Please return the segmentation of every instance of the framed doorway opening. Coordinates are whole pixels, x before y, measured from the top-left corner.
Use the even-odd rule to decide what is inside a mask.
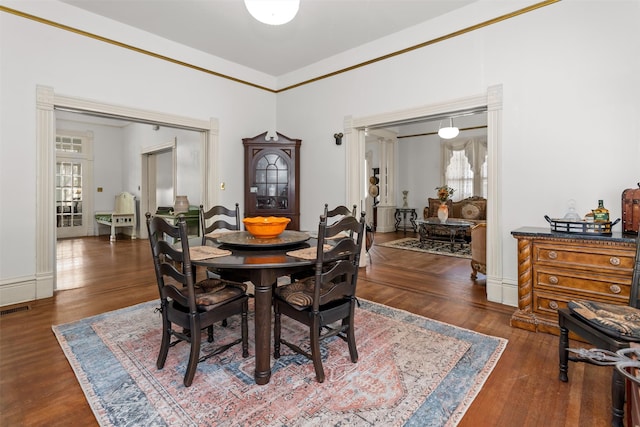
[[[171,201],[175,200],[177,184],[176,147],[178,141],[174,140],[165,144],[144,148],[141,157],[141,199],[140,210],[142,216],[142,212],[156,212],[160,202],[167,202],[166,197],[158,197],[158,189],[160,188],[169,192]],[[139,236],[144,239],[148,238],[147,228],[140,225]],[[165,170],[169,169],[170,177],[166,173],[161,175],[160,170]]]
[[[27,296],[25,300],[51,297],[56,287],[56,226],[54,214],[55,208],[54,188],[56,156],[55,149],[55,110],[57,109],[153,124],[158,124],[201,132],[201,150],[203,162],[201,189],[203,203],[208,205],[217,201],[219,195],[215,186],[208,186],[209,182],[218,182],[218,168],[215,161],[218,150],[218,119],[201,120],[171,114],[114,105],[55,93],[54,88],[45,86],[36,86],[36,156],[37,170],[41,171],[36,180],[36,195],[39,202],[36,208],[36,272],[34,281],[24,282],[18,292]]]
[[[486,108],[487,114],[488,189],[487,206],[487,241],[492,243],[487,248],[487,278],[486,285],[488,301],[517,306],[517,286],[508,286],[503,283],[503,237],[501,233],[502,227],[500,215],[501,207],[500,193],[501,166],[499,161],[502,143],[502,85],[489,86],[485,93],[410,109],[357,118],[346,117],[344,122],[347,149],[346,164],[355,166],[347,170],[346,189],[346,205],[356,204],[361,207],[366,197],[362,177],[366,175],[366,159],[365,132],[370,127],[380,127],[386,124],[478,108]]]

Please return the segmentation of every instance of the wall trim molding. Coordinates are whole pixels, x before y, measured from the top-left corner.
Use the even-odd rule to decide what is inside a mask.
[[[562,0],[545,0],[540,2],[497,17],[452,32],[418,44],[396,51],[325,74],[278,89],[270,88],[224,74],[202,67],[124,43],[82,30],[4,6],[0,5],[0,12],[5,12],[90,38],[162,60],[208,74],[273,93],[280,93],[332,77],[401,55],[475,31],[550,5],[557,3]]]

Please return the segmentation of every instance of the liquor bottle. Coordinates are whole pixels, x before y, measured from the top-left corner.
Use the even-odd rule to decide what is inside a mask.
[[[603,200],[598,200],[598,206],[596,209],[592,210],[595,222],[596,221],[609,221],[609,211],[605,208],[603,204]]]

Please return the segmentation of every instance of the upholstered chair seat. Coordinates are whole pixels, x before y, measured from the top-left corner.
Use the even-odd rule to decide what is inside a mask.
[[[274,309],[274,359],[280,359],[281,344],[313,361],[317,381],[322,382],[326,379],[322,363],[320,343],[325,339],[336,336],[341,338],[347,342],[351,361],[356,364],[358,357],[356,346],[354,324],[355,320],[356,290],[360,256],[364,239],[365,227],[363,212],[359,221],[355,216],[347,214],[336,222],[328,225],[326,216],[321,216],[318,230],[317,255],[314,274],[275,289],[273,301]],[[303,347],[282,337],[282,316],[301,323],[308,327],[310,351],[304,350]],[[327,244],[329,238],[333,243]],[[334,241],[335,236],[341,237]]]

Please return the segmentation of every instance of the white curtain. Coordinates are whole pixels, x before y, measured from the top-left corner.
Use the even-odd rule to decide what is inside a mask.
[[[453,200],[461,200],[468,197],[475,196],[487,197],[487,140],[484,138],[461,138],[442,142],[442,158],[443,184],[451,187],[455,189]]]

